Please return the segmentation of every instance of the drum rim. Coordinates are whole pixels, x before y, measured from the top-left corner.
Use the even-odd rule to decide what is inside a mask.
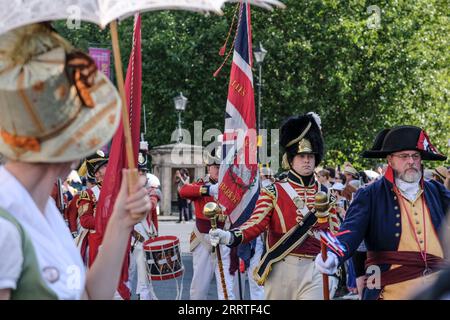
[[[175,236],[169,235],[164,235],[166,236],[161,236],[153,238],[148,240],[143,243],[143,248],[145,251],[149,251],[167,249],[179,245],[179,238]],[[171,240],[171,242],[165,244],[159,245],[154,245],[152,246],[151,244],[157,241],[161,241],[162,240]]]
[[[162,275],[156,275],[148,274],[151,280],[155,280],[156,281],[161,280],[165,280],[174,279],[178,277],[183,274],[184,270],[184,266],[182,266],[181,269],[173,273],[166,274]]]

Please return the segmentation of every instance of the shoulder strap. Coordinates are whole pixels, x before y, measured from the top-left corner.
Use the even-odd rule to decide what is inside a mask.
[[[22,266],[21,273],[17,283],[16,289],[11,291],[11,300],[57,300],[58,297],[52,290],[48,288],[41,276],[37,259],[32,243],[22,226],[12,215],[0,207],[0,217],[12,223],[17,229],[21,237],[23,261]]]
[[[298,210],[304,215],[306,215],[309,211],[305,203],[297,193],[290,183],[288,182],[282,182],[284,183],[280,183],[281,187],[284,189],[291,199]]]

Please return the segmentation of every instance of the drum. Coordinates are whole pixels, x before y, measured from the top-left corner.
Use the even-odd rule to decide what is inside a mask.
[[[176,278],[183,274],[184,268],[181,258],[179,239],[175,236],[162,236],[144,241],[143,247],[148,268],[147,267],[149,280],[167,280]]]

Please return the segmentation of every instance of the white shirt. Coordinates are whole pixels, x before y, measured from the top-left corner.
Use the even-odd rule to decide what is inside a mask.
[[[21,237],[16,227],[12,223],[0,217],[0,257],[1,255],[0,264],[0,289],[4,289],[8,288],[12,289],[16,289],[16,285],[19,278],[23,261],[23,256],[21,250]]]
[[[414,182],[410,183],[402,180],[398,178],[395,178],[395,182],[397,186],[400,191],[405,197],[411,201],[415,200],[420,189],[419,182]]]
[[[42,277],[49,288],[55,292],[59,299],[80,299],[84,291],[85,283],[85,269],[80,254],[73,241],[71,234],[55,204],[54,200],[50,197],[46,205],[44,215],[38,208],[28,192],[22,185],[11,173],[1,166],[0,171],[0,207],[13,216],[21,225],[32,242]],[[18,231],[10,222],[0,218],[0,288],[8,288],[15,289],[23,259],[21,249],[21,241]]]

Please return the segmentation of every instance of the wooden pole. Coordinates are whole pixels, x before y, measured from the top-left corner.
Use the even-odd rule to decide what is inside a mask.
[[[319,191],[315,196],[315,201],[314,206],[316,211],[315,215],[317,216],[317,223],[319,228],[325,230],[329,230],[329,213],[328,211],[330,206],[328,196],[325,192]],[[323,274],[323,292],[324,300],[330,300],[329,291],[329,279],[327,274]],[[327,248],[325,244],[321,240],[321,252],[322,260],[326,262],[327,256]]]
[[[224,273],[223,266],[219,244],[218,243],[216,250],[217,259],[218,263],[220,277],[223,291],[224,297],[225,300],[229,300],[228,294],[227,291],[227,287],[226,285]]]
[[[122,120],[125,139],[125,143],[128,166],[129,169],[132,169],[128,177],[129,179],[128,187],[130,192],[132,192],[132,187],[137,183],[138,179],[138,174],[136,168],[133,150],[133,145],[131,135],[130,125],[126,99],[124,85],[124,80],[121,59],[117,27],[117,23],[115,20],[110,23],[110,27],[112,42],[115,68],[117,84],[119,92],[122,102]]]
[[[207,202],[203,208],[203,212],[204,216],[210,219],[211,229],[214,230],[217,228],[217,221],[219,213],[221,213],[221,210],[218,204],[214,202]],[[220,245],[218,243],[216,248],[214,245],[212,248],[212,253],[216,253],[219,272],[222,288],[225,300],[229,300],[228,296],[223,267],[220,249]]]
[[[330,300],[329,293],[329,278],[327,274],[322,274],[323,278],[323,290],[324,300]],[[322,260],[325,261],[327,260],[327,250],[326,246],[322,241],[321,243],[321,250]]]

